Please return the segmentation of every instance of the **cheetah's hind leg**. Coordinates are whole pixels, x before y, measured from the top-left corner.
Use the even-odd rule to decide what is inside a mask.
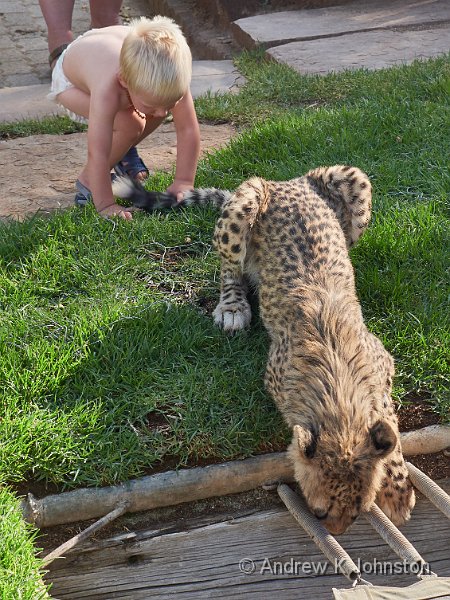
[[[313,179],[326,197],[329,204],[336,214],[345,236],[348,249],[355,244],[367,227],[371,216],[372,197],[371,184],[367,175],[357,167],[341,165],[336,165],[329,167],[320,167],[307,173],[305,176]]]

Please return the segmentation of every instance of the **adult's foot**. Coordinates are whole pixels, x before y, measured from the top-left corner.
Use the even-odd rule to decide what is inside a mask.
[[[49,65],[51,69],[52,71],[54,67],[54,66],[61,55],[68,46],[70,44],[66,43],[59,46],[52,51],[49,55]]]

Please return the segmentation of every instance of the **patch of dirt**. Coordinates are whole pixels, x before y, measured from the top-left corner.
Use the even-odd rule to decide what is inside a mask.
[[[73,206],[75,192],[74,183],[86,159],[86,133],[76,133],[68,135],[38,135],[4,141],[0,141],[0,190],[2,190],[0,204],[0,220],[9,218],[21,220],[37,212],[47,214],[54,210]],[[138,146],[140,154],[150,170],[161,170],[169,172],[173,169],[176,159],[176,136],[173,122],[162,125]],[[223,146],[236,134],[235,128],[228,124],[212,125],[200,124],[202,154]]]
[[[237,3],[236,0],[194,0],[194,4],[209,14],[214,22],[219,23],[225,27],[235,20],[262,14],[281,11],[298,10],[317,8],[322,8],[332,6],[341,5],[354,1],[352,0],[241,0]]]
[[[433,411],[431,405],[425,400],[415,397],[409,397],[404,400],[403,405],[398,410],[397,414],[399,421],[399,427],[401,432],[405,432],[425,427],[439,423],[439,417],[437,413]]]

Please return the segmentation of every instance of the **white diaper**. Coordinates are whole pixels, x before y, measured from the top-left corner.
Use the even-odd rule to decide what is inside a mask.
[[[64,72],[63,67],[64,56],[71,44],[61,53],[53,69],[52,75],[51,90],[47,97],[48,99],[53,101],[62,106],[57,99],[59,94],[75,86],[68,80]],[[88,120],[84,117],[73,112],[64,107],[67,114],[73,121],[83,124],[87,124]]]

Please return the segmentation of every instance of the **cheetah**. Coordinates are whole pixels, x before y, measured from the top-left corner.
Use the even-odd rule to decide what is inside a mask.
[[[261,317],[271,339],[264,384],[292,432],[288,453],[298,483],[312,513],[335,535],[345,532],[362,511],[367,511],[374,500],[397,526],[408,520],[416,499],[401,452],[398,425],[391,396],[394,361],[378,338],[369,332],[364,322],[355,287],[354,273],[348,251],[368,226],[371,212],[371,185],[367,176],[356,167],[337,165],[313,169],[302,177],[283,182],[269,181],[255,177],[241,184],[234,193],[211,189],[188,192],[177,207],[209,202],[221,209],[212,240],[221,258],[221,283],[220,300],[213,313],[215,324],[232,334],[247,327],[251,320],[251,309],[247,297],[248,284],[257,288]],[[122,181],[119,195],[132,198],[136,205],[148,210],[177,204],[171,195],[148,192],[131,182]]]

